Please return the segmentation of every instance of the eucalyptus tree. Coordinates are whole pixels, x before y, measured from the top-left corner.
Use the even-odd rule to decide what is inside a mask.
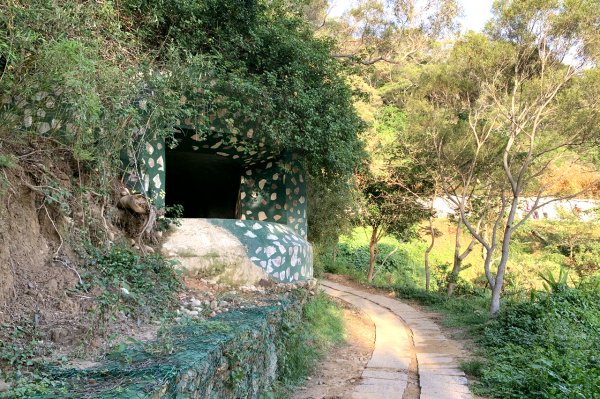
[[[369,246],[370,256],[367,280],[372,281],[374,274],[379,242],[386,235],[392,235],[401,240],[410,238],[415,235],[417,223],[427,217],[429,209],[419,200],[432,188],[421,179],[422,173],[426,169],[414,161],[420,158],[406,156],[407,152],[414,149],[407,141],[397,140],[400,135],[409,136],[406,126],[406,115],[396,107],[388,106],[377,110],[367,146],[370,156],[370,166],[357,176],[358,186],[363,196],[359,209],[362,223],[372,229]]]
[[[435,233],[432,219],[436,217],[433,202],[440,195],[447,199],[452,194],[452,201],[464,201],[471,215],[477,215],[478,220],[474,222],[477,231],[481,230],[485,224],[487,213],[481,211],[482,200],[476,198],[467,191],[461,192],[461,196],[449,189],[449,181],[455,187],[460,180],[461,166],[472,153],[472,147],[463,138],[465,134],[465,124],[452,109],[442,107],[437,103],[432,103],[436,96],[444,93],[443,87],[448,88],[449,82],[442,81],[449,76],[444,63],[429,65],[421,71],[421,74],[407,93],[398,97],[408,116],[408,128],[411,138],[397,137],[403,142],[403,146],[410,145],[416,149],[408,152],[401,152],[402,156],[412,158],[414,163],[419,163],[424,171],[420,173],[420,178],[430,186],[431,198],[423,197],[421,202],[429,204],[431,210],[429,224],[430,243],[424,254],[425,272],[427,277],[430,268],[429,255],[435,243]],[[473,237],[465,248],[461,239],[464,233],[464,224],[459,214],[449,215],[450,223],[455,223],[454,248],[451,270],[446,277],[446,290],[448,295],[452,295],[460,273],[469,266],[463,266],[464,261],[473,251],[477,242]],[[438,145],[442,136],[445,143],[445,151],[440,154]],[[449,159],[439,159],[443,156]]]
[[[494,18],[488,25],[486,35],[470,33],[456,43],[447,65],[431,77],[434,82],[427,97],[438,111],[447,113],[452,123],[437,131],[434,138],[442,187],[455,204],[466,229],[485,249],[484,271],[492,292],[490,311],[495,316],[499,310],[512,235],[540,207],[562,198],[575,196],[580,193],[566,193],[556,190],[556,182],[548,178],[549,168],[573,154],[584,155],[593,149],[598,133],[598,124],[580,124],[584,120],[598,122],[598,102],[593,100],[597,74],[595,64],[598,54],[598,19],[600,4],[596,1],[495,1]],[[486,235],[476,227],[483,216],[492,218]],[[518,217],[523,196],[534,197],[531,205]],[[474,198],[483,202],[477,211],[471,207]]]
[[[453,36],[458,30],[456,19],[460,12],[457,0],[362,0],[338,19],[329,21],[327,28],[328,34],[336,39],[339,51],[333,56],[364,65],[371,65],[381,62],[393,64],[417,63],[430,57],[430,52],[438,40]]]

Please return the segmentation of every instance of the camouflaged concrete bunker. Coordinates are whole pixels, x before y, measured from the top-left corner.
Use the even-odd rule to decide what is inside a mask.
[[[195,126],[187,120],[175,130],[176,145],[167,146],[165,140],[152,137],[152,133],[139,128],[134,131],[140,142],[140,150],[136,153],[123,154],[122,158],[126,167],[126,182],[128,186],[144,192],[157,208],[183,206],[183,216],[177,243],[169,242],[165,244],[167,256],[177,259],[186,271],[193,274],[218,275],[223,279],[241,284],[255,283],[258,279],[268,277],[280,282],[297,282],[312,278],[312,248],[307,239],[307,208],[306,185],[301,164],[295,154],[274,151],[265,140],[260,138],[259,125],[222,110],[207,118],[209,126]],[[242,273],[240,269],[249,267],[255,270]],[[191,240],[180,239],[182,234]]]

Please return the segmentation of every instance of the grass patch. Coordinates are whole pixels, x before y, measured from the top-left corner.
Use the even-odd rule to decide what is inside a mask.
[[[483,374],[483,368],[486,364],[482,361],[477,359],[473,359],[475,360],[462,361],[460,365],[461,369],[468,375],[477,378],[481,378]]]
[[[489,320],[489,295],[483,295],[479,296],[471,295],[457,295],[449,297],[445,294],[437,292],[429,291],[419,288],[395,285],[379,284],[373,284],[374,287],[382,289],[394,291],[398,298],[412,300],[416,301],[434,311],[443,315],[443,324],[449,327],[466,329],[474,333],[482,330],[484,326]]]
[[[425,243],[417,240],[409,242],[402,242],[391,236],[386,236],[379,242],[379,249],[376,260],[375,275],[374,281],[383,284],[400,284],[412,286],[418,286],[425,277],[421,266],[422,260],[422,254],[425,249]],[[369,247],[369,240],[370,232],[363,228],[355,228],[350,236],[341,236],[338,246],[336,262],[332,258],[332,254],[328,253],[318,259],[317,269],[322,268],[326,272],[350,275],[357,280],[365,279],[370,256]]]
[[[310,373],[331,347],[342,342],[345,336],[342,309],[323,292],[320,292],[308,302],[304,306],[302,314],[303,321],[300,328],[291,329],[283,332],[283,339],[279,344],[279,360],[278,379],[272,393],[268,394],[265,398],[288,398],[291,390],[302,384]],[[299,324],[289,323],[290,326]]]

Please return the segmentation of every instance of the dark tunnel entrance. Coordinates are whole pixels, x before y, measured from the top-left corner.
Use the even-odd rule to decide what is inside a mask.
[[[207,154],[174,150],[166,148],[166,179],[165,190],[166,194],[165,201],[167,208],[177,204],[183,206],[183,218],[221,218],[234,219],[239,218],[239,206],[238,202],[241,178],[241,166],[233,160],[214,154]]]

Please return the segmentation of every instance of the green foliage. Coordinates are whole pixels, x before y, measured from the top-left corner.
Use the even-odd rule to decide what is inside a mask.
[[[15,156],[11,154],[3,155],[5,154],[0,154],[0,169],[3,168],[11,168],[15,166],[17,162],[17,160]]]
[[[169,62],[183,60],[200,54],[214,61],[214,65],[205,71],[207,78],[190,80],[196,86],[210,79],[214,84],[204,92],[213,92],[219,96],[199,100],[201,104],[224,109],[253,121],[261,121],[256,137],[263,137],[276,149],[284,149],[301,154],[314,174],[319,176],[323,170],[333,173],[351,174],[362,158],[361,144],[355,136],[362,128],[362,123],[352,108],[351,93],[343,80],[341,67],[331,56],[332,42],[315,38],[309,25],[279,2],[227,0],[213,0],[202,2],[186,0],[166,0],[159,2],[139,0],[128,0],[122,5],[133,22],[135,35],[142,38],[147,46],[155,46],[158,38],[164,46],[171,50]]]
[[[355,218],[360,194],[355,186],[354,178],[345,179],[341,178],[323,178],[308,176],[307,186],[308,190],[308,209],[307,214],[309,227],[308,232],[308,238],[314,245],[317,256],[320,252],[329,251],[336,245],[340,235],[348,233],[356,222]]]
[[[314,342],[318,348],[326,349],[333,345],[341,343],[343,340],[345,331],[341,311],[338,305],[323,292],[320,292],[304,306],[303,313],[304,320],[307,324],[307,328],[312,331]]]
[[[474,360],[470,360],[461,362],[461,369],[468,375],[472,376],[476,378],[480,378],[482,376],[483,370],[485,363],[480,360],[476,359]]]
[[[381,146],[390,153],[390,151],[394,145],[395,140],[405,132],[407,127],[407,118],[406,114],[394,106],[388,105],[379,109],[375,119],[375,125],[374,127],[381,141]]]
[[[431,307],[431,309],[444,315],[443,323],[449,327],[456,327],[465,328],[475,334],[481,331],[486,323],[489,319],[487,308],[489,301],[489,295],[483,296],[456,295],[449,297],[444,293],[428,292],[420,288],[414,288],[399,286],[385,286],[381,288],[392,288],[399,298],[412,299]]]
[[[304,305],[302,316],[302,324],[294,323],[289,323],[284,326],[278,348],[278,387],[274,389],[276,397],[289,397],[283,395],[295,386],[299,385],[314,368],[330,347],[343,341],[344,337],[344,328],[341,310],[329,297],[320,291],[316,296]]]
[[[157,218],[157,227],[156,227],[158,231],[164,231],[168,230],[170,226],[180,226],[181,224],[180,218],[182,218],[184,209],[182,205],[178,204],[175,204],[171,206],[165,206],[164,215]]]
[[[414,261],[404,249],[398,251],[392,255],[388,256],[396,248],[388,243],[380,243],[379,250],[376,259],[376,270],[379,275],[393,275],[395,279],[409,285],[414,285],[416,282],[412,275],[416,265]],[[338,245],[338,251],[339,261],[350,265],[357,270],[365,272],[368,266],[370,256],[368,244],[353,248],[349,243],[343,242]]]
[[[425,244],[419,241],[403,242],[392,236],[387,236],[380,241],[376,261],[374,281],[379,284],[395,284],[413,286],[420,284],[422,277],[422,254]],[[317,262],[322,262],[326,272],[346,274],[350,274],[356,277],[363,275],[366,277],[366,273],[369,263],[370,254],[369,249],[369,239],[370,233],[367,229],[355,228],[352,233],[341,237],[337,249],[336,263],[332,261],[332,252],[327,252],[317,259]]]
[[[555,292],[560,291],[567,288],[568,276],[568,271],[562,267],[557,277],[555,277],[553,273],[549,271],[544,274],[540,273],[540,277],[544,282],[544,288],[549,292]]]
[[[531,223],[527,226],[532,228],[518,235],[519,241],[526,245],[526,250],[533,252],[538,251],[553,257],[558,264],[573,271],[578,278],[585,278],[592,275],[600,270],[600,227],[597,221],[582,221],[571,213],[563,212],[562,216],[563,220],[557,221],[548,221]],[[544,239],[543,243],[539,238],[533,239],[533,232]]]
[[[87,272],[82,276],[83,282],[77,289],[86,291],[99,292],[97,299],[97,316],[100,323],[109,322],[115,318],[119,312],[123,312],[126,316],[149,318],[157,318],[165,315],[172,311],[176,303],[175,293],[182,288],[182,283],[179,275],[173,267],[173,261],[167,261],[159,255],[142,256],[125,247],[115,246],[107,253],[102,253],[96,250],[94,255],[88,262]]]
[[[483,371],[482,382],[487,393],[492,397],[505,398],[595,398],[600,389],[600,371],[598,354],[600,350],[600,293],[596,290],[568,288],[549,294],[539,294],[532,301],[510,304],[498,318],[484,330],[484,344],[489,352],[487,364]]]
[[[373,175],[362,177],[360,187],[363,193],[364,198],[361,210],[362,224],[380,230],[378,236],[382,238],[384,234],[389,234],[403,240],[407,240],[416,236],[416,225],[427,216],[428,212],[413,194],[395,181],[390,171],[386,171],[383,178]]]
[[[577,247],[575,252],[572,257],[573,267],[581,277],[585,277],[591,275],[596,272],[600,271],[600,240],[590,240],[589,242],[583,243]]]
[[[147,1],[131,0],[115,3],[82,3],[75,1],[34,0],[27,8],[12,0],[1,6],[0,33],[5,66],[0,85],[0,91],[12,97],[16,104],[30,96],[52,101],[50,113],[63,123],[43,136],[54,137],[66,145],[77,160],[89,163],[91,168],[104,165],[109,172],[118,165],[118,151],[143,138],[131,133],[133,127],[144,127],[158,136],[171,137],[178,121],[187,118],[196,122],[203,134],[208,123],[207,114],[221,108],[248,120],[261,122],[256,138],[264,137],[277,150],[284,149],[302,154],[310,169],[320,176],[321,172],[351,174],[362,158],[361,144],[356,135],[362,128],[362,123],[353,110],[350,91],[344,81],[342,68],[330,55],[332,45],[329,41],[315,38],[309,26],[280,3],[231,0],[214,0],[203,2],[184,0]],[[11,121],[10,114],[23,112],[13,105],[5,107],[2,120]],[[6,129],[24,130],[19,126],[4,123]],[[139,98],[144,98],[144,105],[138,107]],[[41,135],[34,131],[21,134]],[[21,116],[11,123],[22,121]]]
[[[434,285],[440,293],[447,293],[447,283],[454,283],[454,293],[458,295],[483,295],[487,287],[481,287],[476,285],[476,281],[469,280],[460,275],[452,274],[452,267],[450,263],[446,262],[444,263],[436,264],[432,271],[432,278]],[[471,267],[471,265],[465,263],[464,268]]]
[[[49,376],[43,369],[48,364],[44,357],[50,354],[50,346],[42,333],[32,323],[20,325],[0,325],[0,378],[4,377],[3,372],[10,378],[11,388],[8,392],[0,392],[0,398],[26,399],[36,395],[47,393],[50,388],[59,385],[59,382]]]

